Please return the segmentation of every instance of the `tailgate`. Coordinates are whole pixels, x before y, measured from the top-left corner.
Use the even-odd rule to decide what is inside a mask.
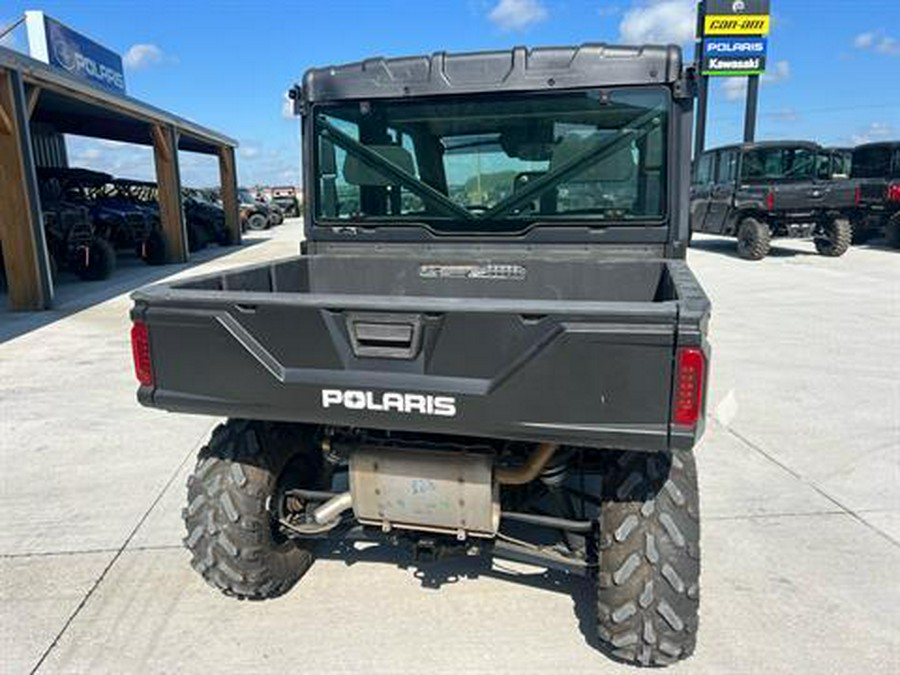
[[[268,295],[150,289],[137,293],[132,317],[147,323],[155,386],[140,388],[140,402],[168,410],[241,417],[652,450],[668,447],[671,382],[679,308],[678,302],[636,303],[433,298],[273,293]]]

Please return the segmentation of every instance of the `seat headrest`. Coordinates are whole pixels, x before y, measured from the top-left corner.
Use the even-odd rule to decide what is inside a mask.
[[[396,184],[396,182],[376,169],[371,167],[359,158],[348,153],[345,159],[343,169],[343,175],[346,182],[352,185],[361,186],[386,186]],[[411,175],[415,176],[415,167],[412,155],[409,151],[402,147],[394,145],[366,145],[368,149],[377,153],[400,169]]]

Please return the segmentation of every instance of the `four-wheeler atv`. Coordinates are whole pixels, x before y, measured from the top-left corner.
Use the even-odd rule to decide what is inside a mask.
[[[885,236],[889,245],[895,248],[900,248],[900,141],[868,144],[857,147],[853,153],[851,176],[858,192],[860,201],[858,210],[854,215],[854,243],[862,243],[879,234]]]
[[[228,417],[213,433],[190,478],[184,517],[193,566],[208,583],[231,597],[261,600],[286,593],[308,571],[320,540],[409,545],[420,560],[452,553],[512,558],[592,581],[598,644],[616,659],[642,665],[663,665],[691,655],[697,642],[700,570],[699,500],[694,447],[704,431],[710,303],[686,263],[693,85],[677,47],[587,46],[371,60],[310,71],[291,95],[303,117],[305,240],[301,256],[144,288],[134,294],[132,341],[141,404],[171,411]]]
[[[848,250],[851,240],[850,215],[855,204],[853,187],[849,181],[833,178],[833,158],[830,152],[813,143],[780,141],[727,146],[705,152],[695,161],[691,191],[691,231],[736,237],[738,255],[749,260],[760,260],[769,253],[771,241],[775,237],[812,238],[819,254],[831,257],[841,256]]]

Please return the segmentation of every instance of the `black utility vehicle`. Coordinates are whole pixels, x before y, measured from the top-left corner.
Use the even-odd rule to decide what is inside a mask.
[[[246,189],[238,189],[239,211],[243,230],[262,230],[270,228],[272,224],[271,212],[265,203],[259,201]]]
[[[760,260],[769,253],[771,240],[776,237],[813,238],[817,251],[822,255],[836,257],[843,255],[849,247],[851,239],[850,213],[854,205],[854,190],[849,181],[833,178],[835,155],[830,151],[808,142],[765,142],[724,147],[703,153],[695,163],[691,191],[691,231],[736,237],[738,254],[745,259]]]
[[[159,227],[159,219],[137,204],[125,184],[118,184],[110,174],[81,168],[42,168],[37,171],[43,180],[56,179],[62,188],[64,197],[67,202],[88,208],[95,235],[112,246],[114,250],[132,250],[148,264],[160,264],[165,262],[165,242]]]
[[[284,594],[312,564],[316,541],[361,539],[408,545],[420,559],[451,553],[489,553],[589,577],[595,585],[598,642],[616,658],[639,664],[666,664],[693,653],[698,625],[700,552],[697,478],[693,449],[704,429],[710,303],[685,262],[693,91],[678,48],[589,46],[372,60],[310,71],[292,93],[303,119],[306,238],[300,257],[145,288],[134,294],[132,337],[141,404],[161,409],[232,418],[215,430],[189,481],[185,541],[196,569],[213,587],[238,598],[264,599]]]
[[[277,204],[283,211],[285,217],[300,217],[300,205],[297,196],[296,189],[292,186],[278,186],[272,188],[271,193],[272,197],[271,202]]]
[[[38,169],[38,176],[44,231],[52,270],[67,269],[86,280],[101,280],[110,276],[116,267],[115,251],[110,243],[96,234],[89,211],[85,205],[67,200],[63,182],[52,170]]]
[[[223,208],[210,202],[202,190],[191,188],[183,188],[182,195],[183,209],[188,232],[188,238],[189,250],[194,251],[205,248],[209,243],[216,243],[222,246],[232,245],[232,237],[225,224],[225,213]]]
[[[854,150],[851,175],[858,190],[859,198],[859,209],[854,218],[854,243],[862,243],[879,234],[884,235],[891,246],[900,249],[900,141],[861,145]]]

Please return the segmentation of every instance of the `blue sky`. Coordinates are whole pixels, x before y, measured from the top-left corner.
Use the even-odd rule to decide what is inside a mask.
[[[283,94],[310,66],[344,62],[372,56],[504,48],[519,44],[534,46],[606,41],[614,43],[669,42],[692,44],[694,0],[433,0],[426,2],[391,0],[323,0],[280,3],[222,2],[64,2],[24,3],[7,0],[0,9],[0,24],[6,25],[27,9],[40,9],[126,56],[128,94],[233,136],[241,142],[237,164],[242,184],[299,182],[299,135],[297,121],[284,116]],[[900,0],[774,0],[768,74],[761,91],[759,138],[805,138],[840,145],[900,136]],[[77,138],[70,142],[70,162],[131,177],[152,177],[152,161],[146,149]],[[713,84],[708,145],[741,140],[744,81],[720,79]],[[217,183],[217,168],[213,159],[182,153],[182,175],[187,184]],[[26,37],[19,29],[6,44],[25,50]]]

